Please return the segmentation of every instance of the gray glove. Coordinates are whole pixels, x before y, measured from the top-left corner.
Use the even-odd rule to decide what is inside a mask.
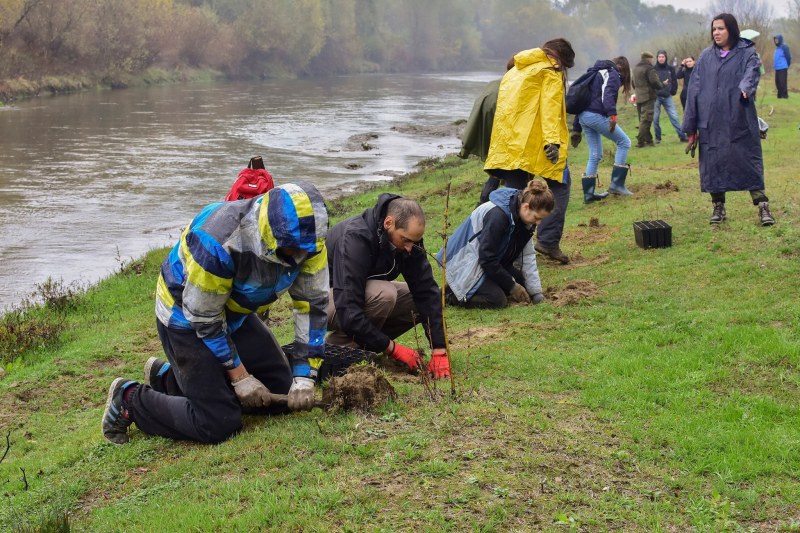
[[[577,148],[582,140],[582,136],[581,132],[573,131],[570,135],[570,144],[572,148]]]
[[[508,297],[509,301],[516,303],[530,304],[531,300],[530,296],[527,291],[523,286],[518,283],[515,283],[510,292]]]
[[[547,144],[544,148],[545,155],[548,160],[553,164],[557,163],[559,156],[559,144]]]
[[[236,395],[242,405],[248,407],[266,407],[270,405],[270,394],[265,385],[252,375],[246,374],[244,377],[232,383]]]
[[[315,401],[315,383],[314,379],[303,377],[294,377],[293,382],[288,393],[288,406],[291,411],[299,411],[310,410],[314,407]]]
[[[545,300],[545,297],[543,293],[536,293],[531,296],[533,305],[541,303]]]

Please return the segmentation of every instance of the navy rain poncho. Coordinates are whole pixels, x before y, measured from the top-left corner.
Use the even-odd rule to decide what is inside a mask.
[[[698,133],[701,191],[711,193],[764,189],[763,163],[757,114],[755,108],[756,90],[760,77],[759,68],[760,62],[752,42],[740,39],[724,58],[720,57],[720,48],[715,45],[706,48],[699,57],[689,82],[683,128],[687,134]],[[742,98],[742,90],[747,94],[747,99]]]

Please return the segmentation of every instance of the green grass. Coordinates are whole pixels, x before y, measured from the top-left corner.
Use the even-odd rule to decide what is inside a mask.
[[[563,247],[575,260],[567,268],[540,260],[543,286],[557,292],[576,279],[593,281],[598,293],[569,305],[547,304],[494,311],[447,309],[458,396],[449,398],[449,384],[438,384],[436,402],[414,380],[393,379],[400,398],[371,416],[319,411],[276,418],[248,417],[243,433],[215,447],[149,437],[133,428],[128,446],[106,444],[98,430],[108,383],[118,375],[139,377],[146,357],[161,354],[153,317],[155,277],[165,250],[154,250],[134,267],[99,283],[63,312],[64,329],[56,343],[30,349],[12,363],[0,384],[0,456],[8,432],[11,445],[0,467],[0,530],[38,529],[67,513],[72,528],[99,531],[287,530],[529,531],[533,530],[720,531],[800,531],[800,359],[798,313],[800,239],[796,155],[800,106],[796,94],[786,102],[767,95],[758,108],[772,128],[764,144],[767,190],[777,225],[761,229],[747,192],[728,194],[728,221],[717,229],[709,227],[710,197],[699,193],[697,166],[665,125],[664,142],[656,148],[631,151],[633,197],[583,205],[579,178],[587,157],[585,144],[572,152],[573,186]],[[451,181],[450,232],[472,209],[485,176],[478,162],[449,159],[385,187],[421,200],[429,218],[425,244],[433,252],[440,246],[446,184]],[[662,217],[674,226],[672,248],[642,251],[634,243],[632,221]],[[336,220],[374,205],[378,189],[330,203]],[[280,341],[291,340],[290,306],[282,300],[273,313]],[[619,124],[635,137],[633,110],[621,111]],[[612,159],[607,156],[599,171],[607,184]],[[670,180],[679,191],[655,188]],[[595,217],[601,227],[587,225]]]

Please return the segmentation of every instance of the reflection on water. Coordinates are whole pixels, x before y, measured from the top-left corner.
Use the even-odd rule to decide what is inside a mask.
[[[173,244],[181,228],[204,204],[221,199],[251,155],[262,155],[277,184],[302,180],[310,181],[329,194],[355,188],[360,181],[384,179],[387,174],[409,171],[420,159],[458,151],[458,138],[405,133],[391,129],[408,125],[433,126],[449,124],[468,115],[474,99],[483,85],[499,74],[482,72],[424,75],[359,76],[314,80],[273,81],[256,84],[187,85],[86,93],[39,99],[0,109],[0,310],[13,304],[47,278],[88,283],[110,274],[122,261],[139,256],[151,248]],[[348,137],[371,132],[379,136],[369,140],[372,150],[346,150]]]

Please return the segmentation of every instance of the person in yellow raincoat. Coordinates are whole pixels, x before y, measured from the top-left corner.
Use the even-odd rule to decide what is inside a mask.
[[[505,181],[506,186],[523,190],[534,175],[544,178],[555,196],[555,211],[538,225],[536,251],[563,263],[569,263],[569,258],[560,250],[560,242],[563,232],[565,214],[569,199],[570,180],[567,164],[567,147],[569,139],[565,102],[566,71],[574,65],[575,54],[569,41],[559,38],[548,41],[542,47],[521,51],[514,56],[514,67],[507,72],[501,81],[488,156],[484,167],[485,171]]]

